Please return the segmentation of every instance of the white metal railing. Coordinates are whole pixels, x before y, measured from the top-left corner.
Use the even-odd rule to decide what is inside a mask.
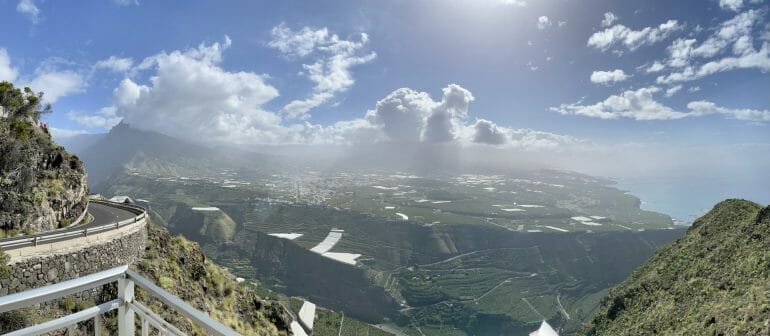
[[[16,336],[37,335],[56,330],[60,330],[90,319],[94,320],[94,335],[101,336],[101,317],[104,313],[118,309],[118,334],[122,336],[135,335],[135,317],[140,316],[141,335],[147,335],[153,330],[157,330],[160,335],[186,335],[140,302],[135,300],[134,291],[137,286],[164,303],[173,310],[188,318],[205,330],[207,335],[240,335],[231,329],[214,320],[206,314],[196,309],[180,299],[157,286],[151,281],[128,269],[128,266],[120,266],[111,269],[55,284],[0,297],[0,313],[26,307],[98,287],[109,283],[118,282],[118,298],[102,304],[56,319],[15,331],[8,334]]]
[[[52,242],[56,242],[75,238],[84,237],[96,233],[117,229],[129,224],[133,224],[145,218],[146,212],[141,207],[102,201],[92,201],[90,202],[107,204],[111,206],[125,209],[136,214],[138,216],[124,220],[93,227],[83,228],[73,228],[56,230],[33,235],[18,237],[8,238],[0,240],[0,249],[8,251],[10,250]]]

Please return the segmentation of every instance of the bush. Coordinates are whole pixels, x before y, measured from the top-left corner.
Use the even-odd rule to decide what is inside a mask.
[[[2,313],[0,313],[0,333],[4,334],[10,332],[27,327],[33,323],[32,318],[37,313],[30,308],[24,308],[18,310]]]
[[[10,260],[10,256],[6,253],[4,251],[0,251],[0,279],[3,279],[8,278],[11,274],[11,268],[8,264]]]
[[[67,312],[75,312],[77,307],[77,304],[74,298],[70,296],[71,297],[67,297],[60,301],[59,305],[61,309]]]
[[[25,142],[30,140],[34,135],[35,129],[33,125],[29,122],[21,120],[13,120],[11,124],[11,132],[14,138]]]
[[[168,277],[162,276],[161,276],[158,281],[160,286],[161,287],[166,290],[171,290],[169,289],[173,288],[174,282],[174,280]]]
[[[63,228],[68,227],[71,223],[71,222],[69,218],[62,218],[59,223],[59,228]]]

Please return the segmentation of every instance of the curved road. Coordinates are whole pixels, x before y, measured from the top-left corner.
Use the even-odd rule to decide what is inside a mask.
[[[71,239],[73,235],[67,235],[65,233],[81,231],[84,229],[96,227],[109,224],[113,224],[120,221],[136,218],[137,214],[134,212],[106,204],[93,202],[89,202],[87,211],[93,216],[93,220],[87,224],[79,224],[77,225],[36,234],[35,236],[58,235],[58,237],[50,237],[45,240],[46,243],[62,241]],[[30,240],[30,236],[19,236],[0,239],[0,244],[5,249],[14,249],[23,247],[27,245],[14,245],[13,242],[17,240],[24,240],[29,244]],[[61,234],[65,234],[63,237]]]
[[[85,228],[98,226],[133,218],[137,216],[135,213],[119,208],[113,207],[103,204],[94,202],[90,202],[88,208],[88,212],[94,217],[93,221],[85,225],[79,226]]]

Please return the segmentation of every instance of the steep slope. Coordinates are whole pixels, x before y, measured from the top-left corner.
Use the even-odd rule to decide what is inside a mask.
[[[163,229],[150,224],[145,258],[135,267],[141,273],[163,288],[242,334],[247,335],[287,335],[289,318],[277,302],[261,300],[247,285],[237,283],[236,278],[227,271],[208,260],[198,245],[180,236],[173,236]],[[152,299],[147,301],[145,294],[141,290],[138,294],[142,302],[148,302],[153,311],[160,311],[164,318],[187,333],[204,334],[202,330],[194,327],[190,321],[167,310],[159,301]]]
[[[661,334],[720,335],[764,335],[769,333],[770,297],[770,209],[748,201],[731,199],[719,203],[708,213],[696,221],[685,236],[657,253],[620,285],[612,289],[595,316],[584,330],[585,335],[638,335]]]
[[[24,92],[3,81],[0,85],[0,236],[14,235],[20,232],[31,233],[50,230],[67,225],[78,218],[85,208],[87,192],[86,177],[81,160],[53,142],[46,126],[39,123],[40,114],[49,109],[40,107],[40,94],[36,96],[26,87]]]
[[[222,148],[215,149],[190,143],[154,132],[138,130],[122,122],[84,151],[82,157],[89,175],[88,182],[94,190],[100,191],[100,185],[111,176],[124,170],[142,174],[172,176],[219,176],[225,169],[248,174],[257,172],[265,167],[262,163],[276,161],[261,154]]]
[[[179,206],[173,217],[169,221],[170,228],[173,228],[175,232],[181,233],[186,236],[196,241],[210,241],[218,243],[231,242],[235,234],[237,225],[229,215],[223,211],[216,208],[196,211],[188,207]]]

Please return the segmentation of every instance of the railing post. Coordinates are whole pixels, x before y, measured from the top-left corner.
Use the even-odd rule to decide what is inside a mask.
[[[38,237],[34,237],[34,246],[37,246],[38,244]]]
[[[118,297],[121,301],[121,302],[118,308],[118,336],[135,336],[135,326],[134,322],[135,314],[133,309],[127,304],[134,301],[134,281],[127,278],[120,278],[118,281]]]
[[[94,317],[94,335],[97,336],[101,336],[102,326],[101,315],[98,315]]]

